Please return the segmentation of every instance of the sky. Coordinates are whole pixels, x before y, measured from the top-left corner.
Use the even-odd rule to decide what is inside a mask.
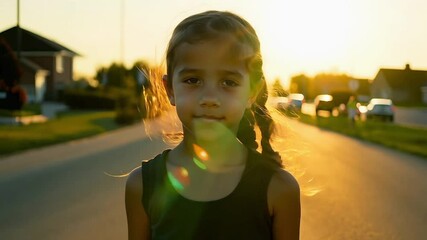
[[[82,55],[74,60],[75,75],[93,77],[97,68],[123,61],[128,67],[138,60],[144,60],[153,65],[164,63],[165,49],[174,27],[187,16],[207,10],[225,10],[234,12],[248,20],[255,27],[261,42],[265,75],[269,81],[279,78],[285,85],[290,77],[300,74],[305,74],[311,77],[322,72],[351,75],[356,78],[364,78],[373,79],[380,68],[392,68],[403,69],[407,63],[414,69],[427,70],[427,1],[421,0],[188,0],[20,0],[20,26],[61,44]],[[0,32],[17,25],[17,0],[0,0]]]

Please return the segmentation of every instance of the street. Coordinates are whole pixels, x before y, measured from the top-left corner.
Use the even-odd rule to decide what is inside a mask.
[[[426,224],[427,220],[427,160],[399,152],[299,123],[294,120],[282,119],[279,132],[286,137],[275,143],[285,159],[286,168],[295,175],[301,185],[302,199],[301,240],[324,239],[336,240],[343,239],[424,239],[427,234]],[[0,159],[0,239],[41,239],[45,240],[54,239],[126,239],[126,220],[124,206],[124,186],[126,178],[109,176],[126,173],[140,164],[141,160],[150,158],[168,146],[158,137],[149,138],[145,133],[142,124],[88,139],[74,141],[66,144],[27,152],[4,159]]]
[[[289,128],[292,133],[290,138],[291,145],[287,148],[294,148],[301,153],[288,164],[299,173],[299,180],[302,190],[306,192],[302,199],[302,239],[423,239],[427,234],[425,226],[427,219],[427,163],[424,159],[349,138],[341,135],[298,123],[294,121]]]

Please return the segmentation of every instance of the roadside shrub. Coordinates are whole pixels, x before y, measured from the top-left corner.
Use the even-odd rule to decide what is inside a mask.
[[[120,95],[117,101],[116,110],[116,116],[115,120],[117,124],[127,125],[132,124],[140,120],[145,116],[140,115],[142,114],[138,111],[138,101],[136,98],[129,95]]]
[[[63,98],[64,96],[64,102],[72,109],[87,109],[114,110],[116,106],[116,102],[118,97],[116,94],[103,92],[99,91],[91,91],[79,89],[69,89],[64,92]]]
[[[146,109],[144,96],[138,95],[131,89],[123,89],[111,87],[106,87],[101,89],[67,89],[64,93],[64,101],[71,109],[88,110],[115,110],[116,112],[115,122],[123,125],[132,124],[144,118],[148,118]]]

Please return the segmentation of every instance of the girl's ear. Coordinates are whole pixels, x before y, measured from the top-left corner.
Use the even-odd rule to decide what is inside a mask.
[[[171,84],[168,83],[168,77],[167,75],[163,75],[162,80],[164,87],[165,88],[171,105],[175,106],[175,102],[173,92],[173,88],[172,90]]]

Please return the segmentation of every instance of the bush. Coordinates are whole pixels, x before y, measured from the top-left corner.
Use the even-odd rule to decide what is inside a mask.
[[[107,93],[99,91],[92,91],[80,89],[69,89],[64,92],[64,102],[72,109],[91,109],[114,110],[116,106],[117,95],[113,93]]]
[[[115,119],[116,123],[125,125],[134,123],[142,119],[147,117],[146,109],[144,105],[144,98],[136,96],[134,92],[130,90],[115,88],[105,88],[100,90],[80,89],[69,89],[64,92],[64,101],[71,109],[92,110],[116,110],[116,117]]]
[[[138,110],[138,100],[134,97],[132,97],[128,95],[121,95],[118,99],[117,103],[116,112],[116,117],[115,119],[116,123],[124,125],[132,124],[142,119],[145,116],[142,116]]]

